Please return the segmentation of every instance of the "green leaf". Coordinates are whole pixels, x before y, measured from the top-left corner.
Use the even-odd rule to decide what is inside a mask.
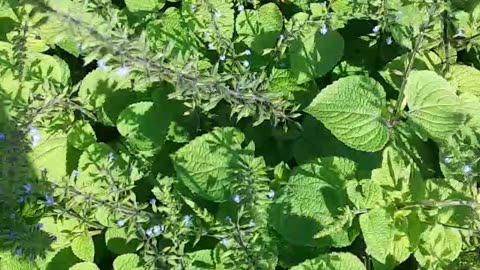
[[[186,254],[187,259],[186,260],[188,264],[190,264],[189,268],[187,269],[196,270],[200,270],[215,269],[215,263],[212,257],[212,250],[197,250],[199,251],[191,252]]]
[[[406,70],[411,54],[407,53],[398,57],[394,59],[386,65],[382,71],[380,71],[380,75],[396,90],[400,90],[402,82],[404,78],[404,73]],[[435,53],[431,51],[426,51],[428,52],[418,54],[417,53],[412,65],[412,70],[424,70],[441,71],[442,65],[442,59]]]
[[[457,65],[450,65],[451,79],[448,81],[461,93],[469,93],[474,95],[480,99],[480,90],[478,86],[480,83],[480,71],[476,68],[464,65],[457,64]]]
[[[295,245],[310,246],[333,246],[337,247],[348,246],[355,237],[355,233],[349,234],[348,228],[351,224],[347,221],[343,224],[338,218],[347,214],[343,208],[347,205],[347,197],[343,188],[347,180],[353,178],[355,174],[355,164],[347,159],[336,157],[319,159],[314,162],[302,165],[294,170],[287,185],[281,189],[276,200],[272,205],[270,211],[270,218],[271,224],[284,239]],[[329,232],[333,231],[324,237],[315,240],[314,236],[323,231]],[[303,228],[298,230],[292,228]]]
[[[82,263],[78,263],[69,268],[69,270],[100,270],[96,264],[89,262],[80,262]]]
[[[120,133],[124,137],[139,150],[154,150],[159,148],[164,142],[167,134],[171,119],[169,110],[162,106],[158,106],[153,102],[139,102],[131,105],[124,109],[117,119],[117,128]]]
[[[244,134],[233,128],[215,128],[213,131],[207,134],[197,137],[181,148],[172,156],[173,163],[179,180],[183,182],[192,192],[206,199],[218,202],[227,201],[230,183],[234,178],[232,165],[232,161],[236,156],[241,144],[244,139]]]
[[[354,255],[350,253],[338,252],[332,252],[332,253],[320,255],[319,257],[312,259],[306,261],[294,267],[290,268],[290,270],[308,270],[312,269],[331,270],[366,270],[366,269],[363,263],[359,258]]]
[[[234,18],[233,1],[229,0],[211,0],[207,2],[201,2],[194,0],[186,0],[182,2],[182,15],[186,16],[192,16],[194,17],[188,20],[189,28],[195,33],[207,32],[209,35],[203,37],[204,41],[209,42],[213,41],[215,34],[219,31],[223,38],[230,40],[233,36],[234,30]],[[193,15],[190,7],[192,4],[196,4],[196,9]],[[217,14],[220,15],[218,19],[211,11],[213,8]],[[214,30],[213,20],[215,20],[215,24],[218,29],[219,30]]]
[[[9,251],[1,251],[0,254],[0,269],[11,270],[38,270],[39,268],[35,266],[37,265],[31,263],[24,259],[16,257]]]
[[[239,41],[243,42],[257,54],[262,55],[264,50],[270,48],[274,48],[275,46],[283,26],[283,20],[281,11],[275,3],[270,3],[263,5],[257,10],[250,10],[248,9],[243,12],[239,13],[236,19],[236,31],[239,36]]]
[[[114,260],[113,265],[114,270],[140,270],[144,269],[140,264],[140,258],[137,254],[131,253],[127,254],[124,254],[119,256]]]
[[[462,110],[462,106],[460,101],[454,90],[447,81],[433,71],[413,71],[408,78],[405,88],[405,96],[409,109],[409,121],[427,134],[431,138],[438,141],[444,140],[457,131],[465,120],[465,116]]]
[[[79,89],[78,96],[85,109],[93,111],[97,113],[99,119],[104,125],[115,126],[117,118],[121,111],[130,104],[138,100],[138,94],[129,89],[133,86],[132,85],[129,78],[120,78],[112,68],[108,67],[105,71],[95,70],[87,74],[82,81]]]
[[[462,245],[462,239],[458,230],[447,228],[440,225],[435,225],[427,229],[421,236],[419,247],[414,254],[415,258],[422,267],[426,269],[448,269],[447,267],[459,256]]]
[[[79,237],[78,237],[73,240],[72,245],[71,247],[73,252],[76,256],[84,261],[89,262],[93,262],[94,260],[95,250],[94,243],[91,237],[87,235],[83,235]]]
[[[349,181],[346,186],[346,190],[348,195],[349,200],[359,209],[364,209],[362,208],[370,209],[375,207],[379,205],[384,205],[383,192],[380,186],[375,182],[369,179],[365,179],[360,181]]]
[[[291,68],[294,73],[297,77],[297,83],[301,84],[317,78],[321,77],[331,70],[340,60],[343,55],[344,45],[344,41],[341,35],[335,31],[329,31],[326,35],[322,35],[317,27],[307,25],[300,36],[293,40],[289,47],[288,52]],[[292,22],[296,20],[301,21],[306,19],[304,13],[296,13],[292,19]]]
[[[47,169],[48,179],[52,181],[58,181],[67,174],[66,168],[67,150],[67,136],[63,132],[58,130],[54,133],[48,133],[43,129],[38,129],[38,143],[33,147],[33,151],[29,153],[29,158],[37,176],[40,176],[41,171],[43,168]],[[31,133],[32,139],[36,137],[36,133]]]
[[[96,142],[96,135],[92,127],[87,121],[83,120],[76,120],[73,124],[67,136],[68,143],[80,150],[84,150],[92,144]]]
[[[126,228],[118,228],[112,227],[114,228],[108,228],[105,234],[105,242],[108,249],[112,252],[116,254],[122,254],[131,253],[135,252],[137,247],[140,243],[139,239],[134,239],[128,240],[129,236],[127,233]]]
[[[305,111],[319,120],[341,141],[350,147],[361,151],[374,152],[383,148],[388,140],[388,129],[382,116],[382,109],[384,109],[386,102],[386,95],[381,85],[371,78],[364,76],[350,76],[339,80],[328,86],[320,92],[306,109]]]
[[[150,12],[154,12],[161,9],[164,5],[166,1],[158,0],[125,0],[125,4],[127,7],[129,11],[134,12],[146,11]]]
[[[383,208],[376,208],[369,211],[365,214],[362,214],[359,219],[363,237],[367,246],[367,250],[368,254],[380,262],[385,263],[394,238],[394,227],[392,213]]]
[[[153,51],[156,52],[164,49],[170,42],[174,42],[173,44],[174,48],[172,53],[175,55],[179,53],[182,54],[195,49],[196,45],[196,41],[191,37],[187,22],[178,9],[174,7],[168,7],[162,15],[160,20],[155,20],[148,23],[146,27],[146,30],[148,34],[148,38],[151,42]]]

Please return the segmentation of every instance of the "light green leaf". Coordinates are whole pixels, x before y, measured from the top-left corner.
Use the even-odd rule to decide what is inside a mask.
[[[105,233],[105,240],[107,248],[112,252],[116,254],[122,254],[131,253],[135,252],[137,247],[140,243],[139,239],[134,239],[128,240],[129,236],[127,233],[126,228],[119,228],[114,227],[106,229],[108,230]]]
[[[93,240],[90,236],[86,235],[81,235],[83,236],[78,237],[73,240],[72,245],[71,247],[73,252],[76,256],[84,261],[88,262],[92,262],[94,261],[95,249]]]
[[[84,150],[92,144],[96,142],[96,135],[92,127],[87,121],[83,120],[78,120],[73,123],[72,127],[68,133],[67,138],[69,144],[80,150]]]
[[[291,68],[297,77],[297,83],[301,84],[320,77],[324,75],[331,70],[340,60],[343,55],[344,47],[344,41],[341,35],[335,31],[329,31],[326,35],[322,35],[317,27],[306,25],[300,36],[294,40],[293,40],[288,50],[288,55],[290,62]],[[305,13],[298,13],[293,16],[291,21],[301,21],[306,19]]]
[[[97,114],[100,121],[106,125],[115,126],[117,118],[121,111],[130,104],[135,102],[138,98],[136,93],[131,90],[132,86],[129,78],[122,78],[118,77],[117,73],[109,67],[105,71],[95,70],[87,74],[82,81],[79,89],[78,96],[85,109],[95,111]]]
[[[375,208],[360,216],[359,220],[363,236],[367,246],[367,250],[368,254],[380,262],[385,263],[394,238],[394,227],[392,213],[383,208]]]
[[[119,256],[114,260],[113,265],[114,270],[140,270],[144,269],[140,264],[140,258],[137,254],[131,253],[127,253],[129,254],[124,254]]]
[[[451,78],[449,81],[458,91],[460,93],[469,93],[474,95],[480,99],[480,87],[479,89],[480,81],[480,71],[473,67],[458,64],[450,66]]]
[[[314,162],[302,165],[293,171],[288,183],[278,194],[277,198],[270,208],[270,223],[283,238],[294,245],[309,246],[333,246],[340,247],[349,245],[356,236],[355,232],[350,235],[348,229],[351,224],[347,221],[343,224],[338,218],[346,214],[342,208],[347,204],[347,196],[343,189],[346,181],[353,178],[355,174],[355,164],[347,159],[336,157],[319,159]],[[333,230],[327,236],[317,239],[313,238],[320,232]],[[292,228],[303,228],[298,230]]]
[[[408,53],[396,58],[389,62],[379,74],[396,90],[400,90],[408,62],[412,54]],[[435,53],[431,51],[426,52],[417,54],[413,62],[412,66],[412,70],[424,70],[441,71],[442,65],[442,59]]]
[[[12,251],[1,251],[0,254],[0,269],[4,270],[38,270],[39,268],[34,264],[22,258],[19,258],[15,256],[10,252]]]
[[[159,10],[164,6],[165,2],[166,1],[160,0],[125,0],[125,4],[127,7],[129,11],[134,12],[146,11],[150,12],[154,12]]]
[[[431,138],[438,141],[445,140],[459,128],[465,120],[465,118],[460,101],[454,90],[447,81],[433,71],[413,71],[408,78],[405,88],[405,96],[409,109],[409,121],[427,134]]]
[[[370,209],[380,205],[384,205],[383,192],[380,186],[376,182],[369,179],[365,179],[360,181],[349,181],[346,186],[346,190],[348,195],[349,200],[352,201],[356,208],[361,209],[365,208]]]
[[[462,247],[462,239],[458,230],[447,228],[440,225],[436,225],[427,229],[421,236],[419,247],[414,254],[415,258],[422,267],[426,269],[448,269],[449,264],[453,262],[459,255]]]
[[[222,37],[229,40],[233,37],[234,29],[234,18],[233,1],[229,0],[211,0],[207,2],[201,2],[197,0],[186,0],[182,2],[182,15],[187,16],[194,16],[188,20],[189,27],[193,32],[198,33],[206,32],[210,35],[203,37],[204,41],[211,42],[214,38],[216,31],[220,31]],[[197,6],[193,15],[190,7],[193,4]],[[218,30],[214,30],[213,20],[215,20]],[[210,11],[213,9],[219,17],[218,18]]]
[[[234,179],[232,161],[236,156],[241,144],[244,139],[244,134],[233,128],[216,128],[211,132],[194,139],[177,151],[172,157],[173,163],[179,180],[183,182],[191,191],[206,199],[218,202],[227,201],[230,182]]]
[[[324,124],[326,128],[330,130],[335,137],[350,147],[361,151],[374,152],[383,148],[387,142],[388,138],[388,129],[382,116],[382,112],[386,103],[386,95],[381,85],[371,78],[364,76],[350,76],[339,80],[328,86],[320,92],[307,108],[305,111],[313,116]]]
[[[258,8],[258,10],[246,10],[243,12],[239,13],[236,19],[236,31],[239,36],[239,41],[243,42],[255,52],[260,55],[262,55],[264,49],[273,48],[275,47],[277,40],[283,26],[283,20],[281,11],[275,3],[268,3]]]
[[[47,169],[48,177],[49,181],[58,181],[67,174],[66,168],[67,146],[67,136],[61,131],[51,134],[42,129],[34,129],[37,131],[32,131],[30,134],[33,143],[37,142],[33,148],[33,151],[29,153],[29,158],[37,176],[40,176],[42,168]],[[38,143],[36,140],[38,137]]]
[[[89,262],[80,262],[82,263],[78,263],[73,266],[68,269],[70,270],[100,270],[96,264]]]
[[[212,250],[197,250],[199,251],[191,252],[186,254],[187,259],[186,260],[190,265],[188,269],[191,270],[200,270],[215,269],[215,263],[212,257]]]
[[[290,270],[308,270],[312,269],[331,270],[366,270],[365,266],[361,260],[353,254],[349,253],[332,252],[332,253],[320,255],[319,257],[312,259],[307,260],[299,265],[290,268]]]

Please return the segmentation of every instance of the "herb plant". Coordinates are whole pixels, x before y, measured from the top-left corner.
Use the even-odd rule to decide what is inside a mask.
[[[31,270],[256,269],[386,270],[391,269],[480,269],[480,199],[478,184],[480,177],[480,2],[476,0],[374,0],[288,1],[225,0],[0,0],[0,270]]]

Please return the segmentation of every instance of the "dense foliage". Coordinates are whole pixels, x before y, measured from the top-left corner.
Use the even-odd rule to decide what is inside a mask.
[[[480,179],[480,0],[335,0],[320,2],[301,0],[267,2],[250,0],[21,0],[0,0],[0,270],[45,270],[240,269],[326,269],[330,270],[447,269],[480,269],[480,197],[477,184]]]

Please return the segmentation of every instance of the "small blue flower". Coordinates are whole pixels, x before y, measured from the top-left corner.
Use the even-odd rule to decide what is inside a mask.
[[[326,24],[323,24],[321,28],[320,27],[320,32],[323,36],[324,35],[328,32],[328,28],[327,28]]]
[[[326,1],[324,1],[320,3],[320,6],[324,8],[326,7]]]
[[[281,68],[285,68],[286,66],[286,64],[282,62],[282,63],[279,64],[280,69]]]
[[[232,221],[230,217],[231,216],[226,216],[225,219],[226,222],[231,222]]]
[[[18,202],[20,203],[24,203],[25,200],[24,197],[19,197]]]
[[[225,61],[226,57],[223,55],[222,54],[219,58],[219,61]]]
[[[241,199],[239,195],[235,195],[233,198],[233,201],[238,204],[240,203]]]
[[[16,213],[11,213],[10,216],[11,219],[15,219],[16,217]]]
[[[378,33],[380,30],[380,25],[376,25],[372,30],[373,33]]]
[[[145,233],[148,237],[151,237],[153,235],[153,231],[150,227],[150,229],[147,229]]]
[[[119,77],[124,78],[122,77],[126,77],[128,76],[130,71],[128,67],[124,66],[122,66],[118,68],[117,73]]]
[[[267,193],[267,197],[270,199],[273,199],[275,195],[275,191],[273,190],[269,190],[268,195]]]
[[[240,12],[244,11],[244,7],[245,6],[241,5],[237,7],[237,11]]]
[[[157,235],[163,232],[164,230],[164,226],[155,225],[153,228],[153,233]]]
[[[57,237],[55,236],[51,236],[50,239],[52,242],[56,242],[57,241]]]
[[[221,244],[226,247],[228,247],[228,240],[225,238],[224,237],[221,241]]]
[[[458,29],[456,36],[456,37],[463,38],[464,36],[464,34],[462,30],[460,29]]]
[[[22,250],[20,249],[16,249],[15,254],[15,256],[20,257],[22,254]]]
[[[244,52],[245,55],[250,56],[251,55],[251,51],[248,49],[247,48]]]
[[[208,46],[208,50],[214,50],[214,45],[211,43],[209,43]]]
[[[251,220],[248,225],[249,228],[251,228],[255,227],[256,224],[255,223],[253,220]]]
[[[250,63],[246,60],[243,61],[243,66],[247,68],[248,68],[250,64],[248,64]]]
[[[192,224],[191,219],[192,218],[188,215],[185,215],[183,218],[185,225],[186,226],[188,227],[189,226]]]
[[[98,60],[97,63],[97,68],[101,71],[105,71],[107,67],[106,62],[103,60]]]
[[[115,159],[114,155],[112,154],[114,153],[111,153],[107,155],[107,159],[109,162],[113,162]]]
[[[43,228],[43,224],[42,223],[38,223],[35,225],[36,229],[42,229]]]
[[[398,21],[399,21],[400,17],[403,13],[403,11],[402,10],[398,10],[396,14],[395,20]]]
[[[0,141],[4,141],[5,140],[5,136],[4,133],[0,132]]]
[[[41,170],[41,174],[42,176],[46,176],[47,172],[47,169],[46,168],[42,168]]]
[[[125,221],[123,220],[118,220],[116,223],[116,224],[118,228],[122,228],[125,224]]]
[[[31,193],[32,191],[32,185],[29,183],[27,183],[24,187],[24,194],[27,195]]]
[[[10,240],[14,240],[16,237],[16,233],[14,232],[10,232],[9,234],[9,238]]]
[[[389,45],[391,45],[393,43],[393,39],[390,37],[389,36],[386,40],[386,44]]]
[[[156,204],[156,200],[157,199],[153,198],[149,200],[149,204],[151,205],[155,205]]]
[[[74,177],[78,177],[79,175],[79,171],[77,170],[73,170],[72,174]]]
[[[29,129],[29,133],[31,136],[31,147],[35,147],[40,143],[41,137],[39,132],[38,129],[34,128],[35,127],[30,127]]]
[[[46,196],[45,199],[45,203],[44,201],[45,206],[49,207],[53,206],[54,202],[54,201],[53,197],[50,196]]]
[[[443,161],[445,165],[446,164],[450,164],[452,162],[452,158],[448,157],[445,157]]]
[[[194,13],[196,10],[196,5],[192,4],[190,6],[191,13],[192,11]]]
[[[465,176],[466,174],[466,176],[471,174],[472,170],[471,166],[467,165],[465,165],[465,167],[464,165],[462,169],[464,174]]]
[[[284,35],[280,34],[282,35],[279,35],[279,39],[281,43],[285,38]]]

